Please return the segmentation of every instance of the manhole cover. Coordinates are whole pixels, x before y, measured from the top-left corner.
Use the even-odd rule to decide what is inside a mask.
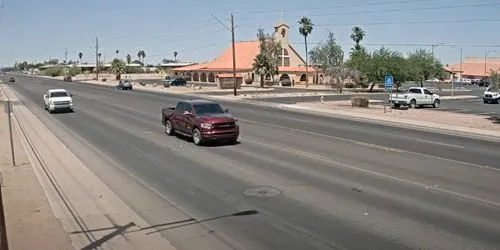
[[[244,193],[246,196],[262,198],[273,197],[280,195],[281,192],[275,188],[268,186],[259,186],[255,187],[247,188],[244,192]]]

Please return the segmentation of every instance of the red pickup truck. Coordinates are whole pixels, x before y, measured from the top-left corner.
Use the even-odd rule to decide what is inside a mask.
[[[193,142],[197,145],[201,145],[209,141],[227,141],[232,144],[236,143],[239,136],[239,127],[237,119],[231,115],[227,109],[224,109],[217,103],[205,100],[182,100],[177,103],[176,107],[162,108],[162,124],[165,128],[165,132],[169,135],[173,135],[176,133],[193,138]]]

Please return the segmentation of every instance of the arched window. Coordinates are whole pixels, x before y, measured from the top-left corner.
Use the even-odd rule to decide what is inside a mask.
[[[279,57],[279,62],[280,66],[290,67],[290,57],[287,49],[283,48],[282,51],[281,55]]]

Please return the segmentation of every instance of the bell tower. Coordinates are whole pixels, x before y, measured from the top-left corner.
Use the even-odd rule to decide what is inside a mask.
[[[289,43],[289,26],[283,23],[280,23],[274,27],[275,31],[275,37],[276,41],[281,42],[281,43],[284,48],[288,47]]]

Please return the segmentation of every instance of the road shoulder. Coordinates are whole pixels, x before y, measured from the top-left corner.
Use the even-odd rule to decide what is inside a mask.
[[[69,235],[64,230],[61,223],[54,214],[39,182],[21,142],[17,132],[13,129],[13,138],[16,166],[12,166],[11,152],[10,145],[7,138],[9,138],[7,115],[3,111],[0,115],[0,137],[5,139],[0,148],[1,156],[0,163],[2,191],[6,221],[9,249],[56,249],[60,250],[73,249]],[[0,108],[3,110],[3,103]]]
[[[59,219],[64,229],[68,234],[74,248],[79,249],[93,249],[97,247],[104,249],[175,249],[165,238],[157,234],[148,235],[141,229],[151,227],[128,206],[94,174],[90,171],[80,159],[73,153],[26,107],[18,103],[14,108],[14,119],[13,126],[20,135],[21,143],[25,150],[38,180],[41,185],[55,216]],[[16,97],[6,88],[1,88],[12,100],[17,101]],[[33,230],[39,230],[35,226]]]

